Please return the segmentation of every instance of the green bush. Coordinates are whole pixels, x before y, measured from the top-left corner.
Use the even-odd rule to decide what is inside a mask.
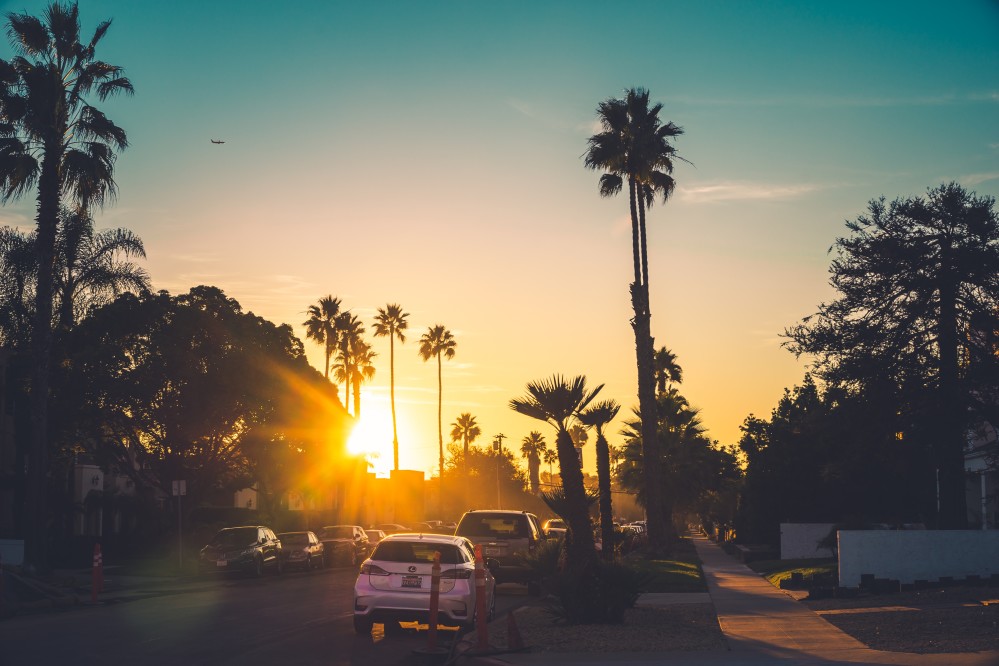
[[[571,624],[620,624],[623,620],[625,611],[633,607],[645,585],[647,576],[624,565],[600,562],[595,569],[587,573],[569,572],[557,573],[548,581],[552,595],[549,610],[554,616]]]

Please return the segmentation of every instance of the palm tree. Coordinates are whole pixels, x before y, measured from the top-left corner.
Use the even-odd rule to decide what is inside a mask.
[[[656,419],[654,360],[654,343],[651,333],[651,323],[645,209],[653,204],[658,194],[665,203],[676,185],[671,175],[674,159],[681,159],[669,141],[683,133],[682,129],[671,122],[663,124],[659,117],[663,105],[656,104],[650,108],[648,91],[640,87],[626,90],[624,99],[608,99],[598,105],[597,111],[602,131],[590,137],[585,158],[586,168],[604,170],[599,182],[600,195],[610,197],[621,192],[626,180],[629,188],[634,273],[631,294],[634,313],[633,328],[635,334],[640,408],[646,446],[645,477],[649,542],[654,552],[664,552],[672,536],[661,502],[662,471],[656,441]]]
[[[334,325],[336,332],[337,345],[336,358],[337,362],[334,366],[334,377],[336,381],[344,383],[344,404],[345,408],[350,404],[351,390],[354,375],[353,354],[365,330],[363,324],[360,319],[349,311],[342,311],[334,318]]]
[[[602,385],[591,391],[586,390],[586,380],[584,376],[567,379],[559,375],[554,375],[550,379],[528,383],[526,396],[512,399],[509,404],[514,411],[548,423],[557,429],[557,448],[563,487],[568,505],[565,518],[569,528],[567,543],[568,567],[573,571],[584,574],[591,571],[597,560],[582,472],[569,431],[572,422],[588,405],[604,386]]]
[[[464,479],[464,484],[465,488],[464,497],[466,507],[470,505],[469,477],[468,470],[469,448],[470,444],[481,434],[481,430],[476,422],[476,418],[469,413],[462,413],[451,426],[453,426],[450,434],[452,441],[463,441],[463,453],[462,472]]]
[[[612,561],[614,556],[614,541],[613,518],[611,494],[610,449],[602,428],[616,417],[620,409],[620,405],[615,400],[607,400],[594,404],[579,415],[579,419],[584,425],[595,428],[597,433],[596,451],[601,533],[603,545],[602,554],[605,560]]]
[[[438,364],[438,422],[439,444],[440,496],[440,509],[443,513],[444,491],[443,479],[444,461],[444,454],[441,417],[442,407],[442,358],[452,359],[455,354],[456,342],[451,332],[442,325],[438,324],[429,328],[420,339],[419,355],[424,362],[436,356]]]
[[[677,362],[677,355],[663,345],[656,353],[654,358],[654,362],[657,393],[660,394],[667,392],[667,386],[675,383],[679,384],[682,383],[682,369]]]
[[[568,430],[578,457],[581,468],[583,465],[582,449],[588,440],[587,428],[582,425],[577,423]]]
[[[522,439],[521,450],[522,456],[527,460],[531,494],[538,495],[540,491],[540,472],[541,456],[547,453],[547,444],[542,434],[538,431],[533,431]]]
[[[127,260],[133,257],[145,258],[144,246],[140,238],[132,232],[123,228],[95,232],[93,219],[82,206],[72,210],[63,207],[60,215],[62,223],[57,232],[54,285],[60,313],[58,325],[61,330],[69,330],[75,323],[79,314],[91,308],[105,304],[123,292],[143,293],[150,289],[149,277],[145,270]]]
[[[81,42],[78,5],[53,2],[44,10],[44,20],[27,14],[9,13],[7,32],[12,49],[18,54],[9,61],[0,59],[0,202],[19,198],[37,184],[36,251],[38,255],[33,343],[34,363],[31,394],[32,435],[27,499],[32,527],[27,541],[26,560],[29,566],[46,566],[45,536],[47,523],[45,505],[49,377],[52,342],[53,274],[56,232],[61,198],[65,193],[83,205],[101,205],[115,198],[118,190],[113,176],[116,153],[128,146],[126,133],[87,100],[93,94],[101,101],[118,94],[133,94],[133,87],[121,68],[95,59],[96,47],[109,30],[111,20],[100,23],[89,42]]]
[[[10,227],[1,227],[0,232],[0,345],[11,349],[23,347],[30,343],[34,308],[34,282],[37,276],[37,257],[35,251],[35,233],[26,234]]]
[[[543,460],[549,467],[549,484],[554,486],[553,463],[557,461],[558,457],[558,453],[556,449],[545,449],[542,454]]]
[[[328,381],[331,359],[337,346],[338,340],[336,324],[336,319],[340,313],[341,300],[330,295],[319,299],[318,303],[309,306],[307,310],[308,319],[302,324],[306,329],[306,338],[314,340],[319,344],[323,345],[325,355],[324,376]]]
[[[358,336],[351,344],[351,354],[350,375],[354,404],[354,418],[360,418],[361,408],[360,385],[365,381],[369,381],[375,376],[375,368],[372,362],[377,353],[364,341]]]
[[[402,307],[397,304],[389,304],[384,308],[379,308],[375,320],[374,337],[388,336],[390,340],[390,399],[393,427],[393,441],[394,469],[399,471],[399,448],[397,432],[396,413],[394,398],[394,342],[397,338],[401,344],[406,340],[404,333],[408,326],[409,313],[403,311]]]

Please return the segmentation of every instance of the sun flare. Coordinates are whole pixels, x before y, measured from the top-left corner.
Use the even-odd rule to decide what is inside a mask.
[[[370,400],[363,405],[359,422],[355,425],[347,444],[348,451],[355,455],[363,455],[371,465],[371,470],[381,477],[388,477],[393,465],[393,439],[391,410],[388,405],[374,400]]]

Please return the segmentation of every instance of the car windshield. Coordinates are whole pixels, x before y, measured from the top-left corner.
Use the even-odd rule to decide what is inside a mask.
[[[252,527],[246,528],[240,528],[226,529],[222,530],[216,534],[212,541],[212,545],[223,546],[245,545],[257,542],[257,529]]]
[[[307,544],[309,541],[307,533],[282,533],[278,535],[279,540],[281,540],[283,544]]]
[[[321,534],[322,537],[333,538],[353,538],[353,529],[349,526],[334,526],[332,527],[326,527],[322,529]]]
[[[383,541],[376,548],[370,559],[391,562],[421,562],[432,563],[435,551],[441,552],[441,564],[457,564],[466,562],[456,546],[448,544],[431,543],[422,541]]]
[[[461,536],[491,537],[506,538],[528,538],[525,521],[519,516],[505,516],[469,514],[463,517],[456,533]]]
[[[566,527],[564,521],[560,519],[552,519],[548,521],[548,527],[562,528]]]

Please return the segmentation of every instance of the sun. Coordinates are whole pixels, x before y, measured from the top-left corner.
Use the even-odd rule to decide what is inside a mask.
[[[393,465],[393,438],[391,409],[386,403],[370,400],[362,405],[360,420],[354,427],[347,444],[348,451],[355,455],[363,455],[371,465],[371,469],[378,477],[388,477]]]

